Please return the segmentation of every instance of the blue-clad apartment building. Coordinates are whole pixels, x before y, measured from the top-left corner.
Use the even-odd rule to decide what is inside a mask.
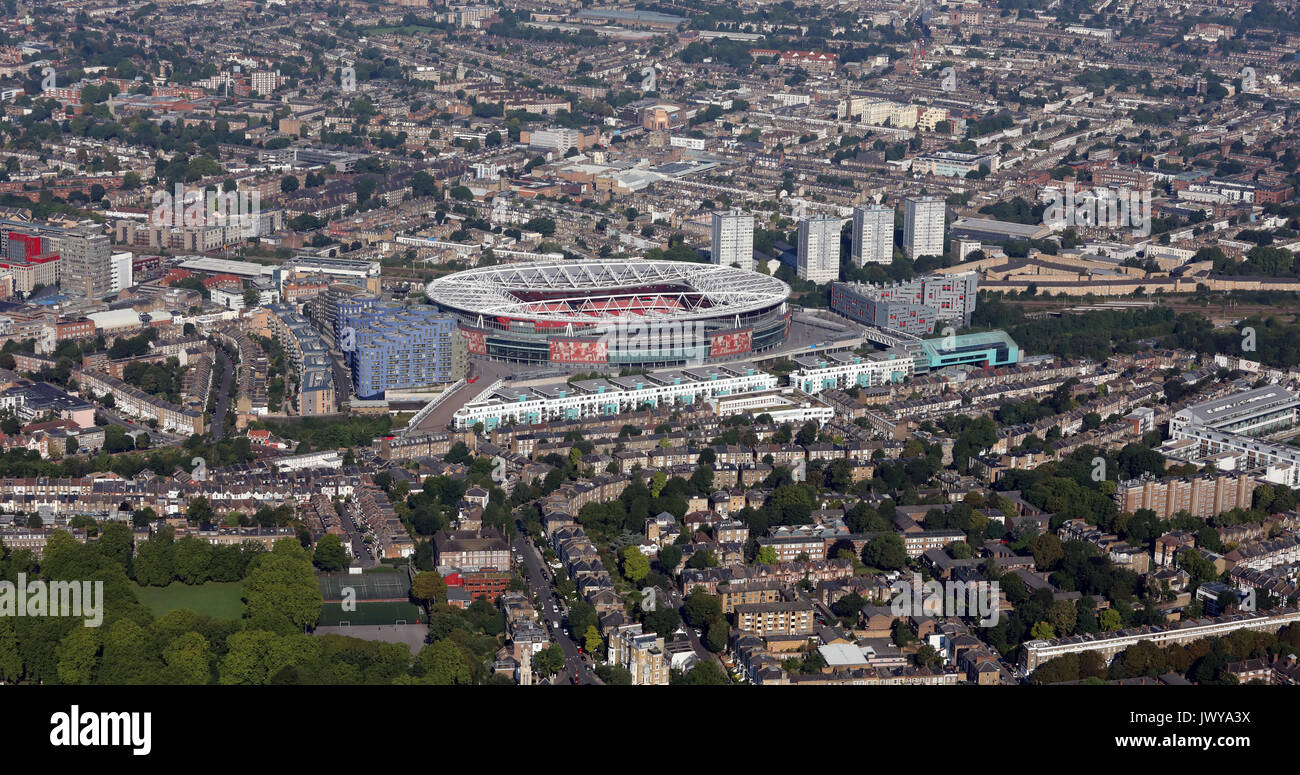
[[[360,399],[381,398],[386,391],[412,389],[453,382],[465,376],[467,365],[466,349],[455,318],[441,313],[429,306],[404,306],[398,303],[378,303],[340,306],[338,318],[343,341],[349,328],[353,337],[353,345],[346,355],[351,370],[356,394]]]

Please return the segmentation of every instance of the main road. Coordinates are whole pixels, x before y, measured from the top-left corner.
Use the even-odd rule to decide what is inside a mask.
[[[514,551],[522,558],[528,586],[535,599],[541,602],[539,614],[544,621],[554,640],[565,654],[565,667],[552,679],[552,684],[572,684],[575,675],[579,685],[599,685],[603,683],[595,674],[590,663],[585,660],[574,642],[563,630],[562,618],[566,610],[564,603],[550,582],[541,554],[533,544],[525,538],[522,530],[513,543]]]

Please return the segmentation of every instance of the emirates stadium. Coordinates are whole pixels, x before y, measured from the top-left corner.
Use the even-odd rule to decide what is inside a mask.
[[[426,287],[427,298],[442,311],[457,317],[470,355],[523,364],[603,364],[634,367],[662,367],[699,364],[775,348],[785,340],[790,325],[789,285],[773,277],[733,267],[687,262],[635,260],[533,262],[476,268],[433,280]]]

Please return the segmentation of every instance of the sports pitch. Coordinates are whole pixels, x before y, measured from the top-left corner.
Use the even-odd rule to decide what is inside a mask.
[[[422,608],[410,603],[382,602],[357,602],[354,610],[344,611],[341,603],[325,603],[317,626],[419,624],[427,623]]]
[[[326,603],[339,602],[348,599],[360,602],[405,602],[409,600],[410,580],[405,572],[387,572],[383,573],[352,574],[340,573],[318,574],[317,578],[322,597]],[[352,590],[345,594],[344,590]]]

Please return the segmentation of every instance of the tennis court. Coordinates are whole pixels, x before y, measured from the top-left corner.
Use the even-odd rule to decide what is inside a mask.
[[[405,602],[409,600],[410,581],[405,571],[357,574],[340,573],[318,574],[318,583],[323,599],[327,603],[337,603],[347,600],[361,602]]]

